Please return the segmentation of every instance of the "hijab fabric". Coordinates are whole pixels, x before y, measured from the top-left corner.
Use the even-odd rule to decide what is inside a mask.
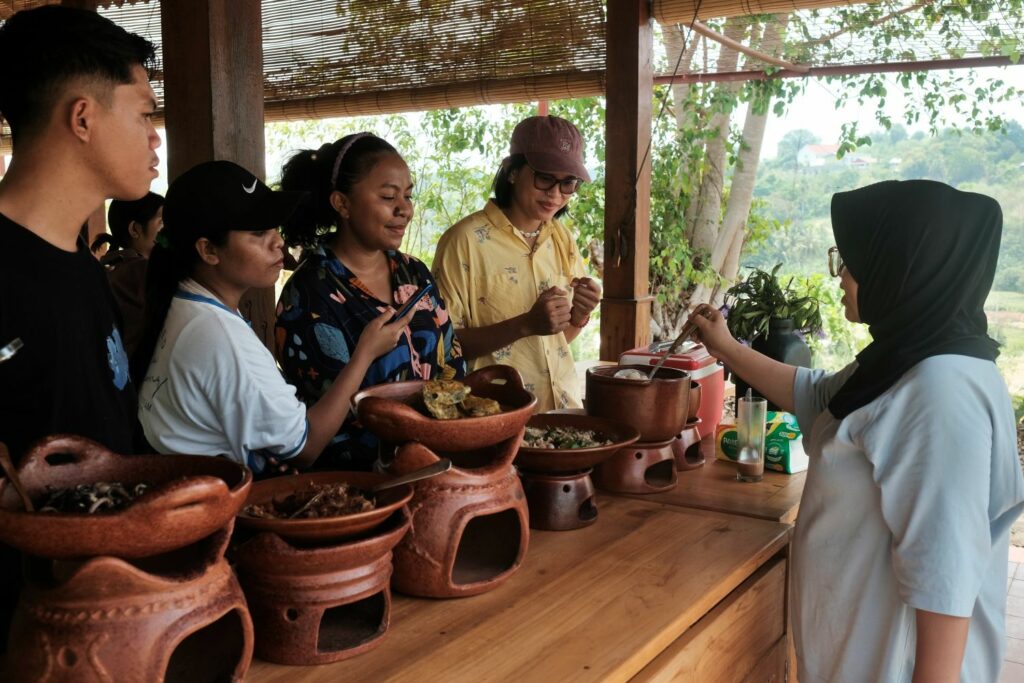
[[[935,355],[956,354],[994,361],[998,354],[998,344],[987,335],[987,322],[983,307],[993,281],[1002,232],[1002,214],[998,202],[985,195],[963,192],[936,181],[914,180],[882,182],[833,196],[831,208],[833,229],[838,250],[850,275],[858,284],[858,305],[861,321],[868,324],[873,341],[857,355],[858,367],[829,403],[830,412],[839,419],[879,397],[920,361]]]

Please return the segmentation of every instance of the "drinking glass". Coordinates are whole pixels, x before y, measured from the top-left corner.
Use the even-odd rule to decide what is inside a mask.
[[[737,421],[738,440],[737,479],[742,482],[758,482],[762,480],[764,469],[764,446],[766,430],[766,416],[767,402],[765,398],[749,396],[740,397],[738,402]]]

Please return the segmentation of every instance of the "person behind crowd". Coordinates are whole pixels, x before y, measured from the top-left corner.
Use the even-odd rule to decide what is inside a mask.
[[[462,219],[443,234],[434,253],[433,270],[443,298],[447,301],[464,354],[473,369],[497,363],[512,365],[522,374],[526,388],[538,398],[537,411],[581,407],[581,393],[569,344],[589,322],[590,314],[600,301],[600,286],[586,275],[574,238],[558,219],[568,211],[568,202],[582,183],[591,180],[583,162],[583,140],[575,125],[555,116],[534,116],[521,121],[513,131],[509,156],[504,159],[494,181],[494,196],[483,209]]]
[[[288,245],[306,248],[302,262],[284,288],[278,304],[277,353],[287,378],[299,388],[299,396],[309,404],[319,399],[341,379],[361,387],[410,379],[462,378],[466,368],[443,299],[433,291],[414,305],[411,321],[395,348],[375,359],[357,354],[363,336],[381,313],[392,314],[433,279],[424,263],[398,250],[413,215],[412,180],[408,167],[393,145],[369,133],[355,133],[316,149],[297,152],[284,166],[281,182],[282,189],[307,191],[311,199],[285,222],[283,232]],[[337,433],[326,464],[341,469],[370,469],[380,456],[377,438],[350,421]]]
[[[134,201],[115,200],[111,202],[108,211],[109,238],[115,250],[100,260],[107,269],[108,281],[123,318],[124,343],[130,359],[137,348],[142,332],[146,274],[148,259],[157,235],[162,228],[163,196],[149,191],[144,197]]]
[[[1018,460],[1014,411],[996,364],[997,343],[988,336],[983,306],[993,281],[1002,230],[1001,208],[993,199],[930,181],[888,181],[832,196],[832,222],[837,246],[829,252],[831,274],[840,279],[847,320],[869,324],[872,341],[849,366],[835,373],[790,366],[772,360],[731,338],[721,313],[706,307],[690,316],[710,352],[770,400],[797,415],[810,461],[794,539],[792,608],[800,681],[996,681],[1003,661],[1009,529],[1024,507],[1024,480]]]
[[[111,236],[105,232],[97,235],[89,244],[90,251],[96,259],[103,263],[108,253],[112,240]],[[88,239],[88,222],[83,228],[82,238]]]
[[[302,198],[301,193],[272,191],[252,174],[229,160],[200,163],[170,183],[164,209],[165,226],[149,259],[145,325],[138,353],[133,360],[132,372],[140,381],[139,418],[149,443],[159,452],[226,456],[261,474],[272,472],[278,463],[301,468],[313,463],[344,421],[359,378],[342,377],[309,409],[296,398],[295,388],[284,381],[273,356],[238,312],[239,300],[250,287],[274,287],[283,265],[283,240],[278,229]],[[391,323],[390,310],[371,319],[353,351],[353,363],[365,365],[395,347],[413,314]]]
[[[35,439],[54,433],[71,433],[89,437],[118,452],[132,452],[135,430],[136,394],[131,382],[116,308],[103,269],[79,237],[81,226],[106,198],[137,199],[145,194],[156,175],[158,138],[151,119],[157,103],[146,72],[154,57],[154,45],[91,11],[49,6],[14,14],[0,29],[0,114],[10,126],[13,142],[12,164],[0,182],[0,252],[9,257],[0,272],[0,345],[20,337],[25,347],[0,369],[0,440],[7,444],[16,460]]]

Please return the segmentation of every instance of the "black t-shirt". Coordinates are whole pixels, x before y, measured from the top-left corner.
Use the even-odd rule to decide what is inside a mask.
[[[76,253],[62,251],[0,213],[0,347],[19,337],[25,345],[14,357],[0,364],[0,441],[6,443],[16,462],[33,441],[53,433],[69,433],[88,437],[119,453],[133,453],[137,403],[120,330],[120,320],[104,270],[82,243]]]

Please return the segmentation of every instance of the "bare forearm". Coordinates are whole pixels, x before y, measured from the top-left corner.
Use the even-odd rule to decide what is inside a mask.
[[[916,613],[916,623],[917,637],[913,683],[956,683],[959,679],[971,619],[940,614],[918,609]]]
[[[496,324],[475,328],[456,329],[456,334],[461,345],[463,356],[468,360],[472,360],[488,354],[496,350],[510,345],[520,339],[530,335],[526,325],[525,316],[519,315]]]
[[[305,446],[296,459],[295,464],[300,467],[311,465],[338,431],[349,413],[352,398],[358,390],[373,359],[367,357],[357,348],[349,363],[343,368],[329,388],[317,402],[306,411],[309,422],[309,432]]]
[[[583,329],[570,324],[564,329],[562,333],[564,336],[567,344],[572,342],[576,338],[579,336]]]
[[[792,412],[794,408],[793,386],[796,371],[796,367],[776,361],[738,342],[733,341],[718,357],[729,367],[729,369],[753,387],[768,400],[788,412]]]

